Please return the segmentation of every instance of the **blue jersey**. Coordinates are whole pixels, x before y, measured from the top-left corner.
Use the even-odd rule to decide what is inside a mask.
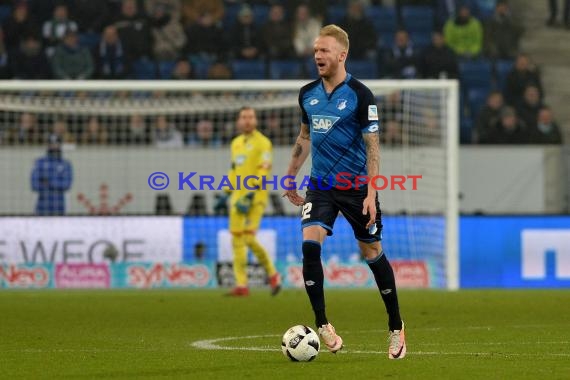
[[[332,185],[337,185],[336,176],[340,173],[350,173],[351,177],[343,176],[352,180],[356,175],[367,175],[365,143],[361,134],[368,133],[379,133],[378,112],[373,93],[363,84],[348,73],[346,79],[335,88],[330,94],[326,93],[324,86],[321,79],[311,82],[300,89],[299,102],[302,112],[302,123],[308,125],[310,130],[312,156],[312,164],[311,177],[319,178]]]

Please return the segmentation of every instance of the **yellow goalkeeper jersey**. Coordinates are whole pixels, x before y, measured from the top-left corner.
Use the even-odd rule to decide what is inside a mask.
[[[254,190],[245,188],[246,182],[249,187],[258,186],[261,189],[256,191],[254,202],[258,202],[267,203],[268,195],[268,190],[273,188],[273,184],[268,184],[264,187],[262,177],[268,177],[271,171],[272,165],[272,144],[270,140],[260,132],[256,130],[249,135],[243,134],[234,138],[231,144],[231,169],[229,173],[229,178],[234,189],[232,192],[231,201],[233,203],[242,196]],[[255,176],[256,178],[245,180],[249,176]],[[267,178],[269,181],[273,178]]]

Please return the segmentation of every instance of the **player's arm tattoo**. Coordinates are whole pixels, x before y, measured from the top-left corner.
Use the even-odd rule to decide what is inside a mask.
[[[367,133],[362,135],[363,137],[366,149],[367,169],[367,175],[371,178],[379,174],[380,164],[380,152],[379,137],[378,133]]]
[[[306,159],[308,155],[310,147],[310,131],[308,125],[304,124],[301,124],[301,129],[293,148],[292,157],[289,166],[287,174],[290,175],[296,175]]]
[[[307,125],[303,124],[301,126],[301,130],[297,138],[294,148],[293,153],[293,157],[297,158],[300,157],[303,152],[304,147],[304,145],[306,149],[307,144],[304,142],[309,141],[310,141],[310,133]]]

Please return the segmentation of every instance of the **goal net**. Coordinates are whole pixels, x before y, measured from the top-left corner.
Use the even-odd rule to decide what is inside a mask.
[[[217,260],[231,258],[225,209],[213,209],[220,194],[219,179],[228,172],[230,162],[229,143],[236,133],[235,114],[244,105],[253,106],[258,112],[260,130],[272,140],[274,148],[273,175],[283,176],[299,129],[298,90],[306,81],[163,81],[159,82],[133,81],[22,82],[10,81],[0,85],[0,155],[3,185],[0,189],[0,213],[5,217],[25,217],[39,215],[91,216],[184,216],[183,259],[198,258]],[[457,260],[457,128],[458,91],[455,81],[384,81],[370,80],[365,82],[376,96],[381,122],[381,173],[385,178],[385,188],[379,192],[383,218],[383,247],[391,260],[408,264],[396,268],[401,279],[410,278],[410,285],[452,289],[458,287]],[[301,254],[300,210],[283,200],[278,181],[272,192],[260,233],[276,260],[283,263],[299,261]],[[336,222],[334,235],[325,243],[323,258],[332,262],[357,262],[361,259],[350,228],[341,215]],[[61,154],[70,166],[42,170],[40,160],[56,142],[61,142]],[[45,191],[46,176],[58,177],[57,184]],[[422,270],[428,274],[427,283],[413,283],[420,280]],[[298,177],[309,174],[310,158]],[[340,269],[336,275],[342,283],[342,273]],[[404,178],[403,185],[394,184]],[[213,179],[213,189],[207,184]]]

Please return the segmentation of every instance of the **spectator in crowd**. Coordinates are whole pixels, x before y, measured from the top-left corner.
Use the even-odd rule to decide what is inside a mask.
[[[126,57],[131,61],[137,60],[150,57],[151,49],[151,35],[149,25],[147,20],[143,13],[139,11],[136,0],[122,0],[121,11],[114,24],[117,29],[120,39],[122,42]]]
[[[558,124],[554,121],[551,108],[543,105],[538,114],[538,119],[535,128],[531,129],[530,141],[534,144],[562,144],[562,136]]]
[[[0,28],[0,79],[9,79],[11,76],[9,61],[8,56],[8,51],[5,45],[4,40],[4,34],[2,28]]]
[[[493,17],[486,21],[484,27],[484,47],[486,56],[493,59],[514,59],[519,51],[519,42],[524,30],[522,26],[512,15],[508,4],[504,1],[499,1],[496,5]]]
[[[471,15],[471,9],[464,5],[460,7],[457,16],[448,20],[444,26],[444,34],[448,45],[459,57],[466,58],[473,58],[480,55],[483,47],[483,28],[481,22],[476,18]]]
[[[431,78],[429,79],[446,78],[457,79],[459,76],[458,60],[453,50],[446,45],[445,38],[442,32],[438,31],[434,31],[432,35],[432,44],[425,49],[421,54],[420,59],[419,68],[422,78]]]
[[[401,146],[403,142],[402,134],[402,130],[401,126],[399,122],[395,120],[389,120],[385,125],[380,135],[380,139],[382,146],[391,146],[389,147]]]
[[[547,21],[547,26],[556,26],[556,21],[558,17],[559,5],[559,0],[549,0],[549,13],[550,15]],[[562,18],[563,26],[570,30],[570,0],[563,0],[563,20]]]
[[[98,47],[97,56],[97,77],[101,79],[124,79],[129,72],[130,63],[125,55],[123,44],[118,35],[117,29],[114,25],[110,25],[104,28],[101,40]]]
[[[57,136],[53,135],[49,137],[49,143],[46,156],[40,158],[35,161],[31,177],[31,186],[33,191],[38,193],[38,197],[35,210],[36,215],[46,216],[47,215],[64,215],[66,210],[65,201],[65,192],[71,188],[73,177],[73,172],[71,163],[62,157],[61,141]]]
[[[6,20],[2,25],[4,33],[5,44],[8,51],[12,52],[19,48],[24,39],[30,36],[39,36],[39,33],[36,22],[32,20],[29,14],[29,8],[27,3],[23,1],[18,1],[13,9],[11,17]]]
[[[309,1],[305,0],[288,0],[282,2],[286,7],[286,13],[290,15],[294,15],[300,4],[301,5],[306,5],[308,8],[311,15],[318,19],[322,22],[325,18],[327,12],[327,8],[331,2],[330,0],[313,0]]]
[[[100,33],[110,18],[110,11],[108,1],[78,0],[71,0],[70,8],[69,10],[72,17],[77,23],[80,33]]]
[[[42,33],[45,43],[46,54],[51,57],[54,52],[56,47],[61,43],[68,32],[78,32],[78,26],[76,22],[68,18],[68,7],[64,4],[59,4],[55,6],[52,19],[47,21],[43,24]]]
[[[418,121],[422,127],[421,134],[415,133],[410,133],[410,143],[420,145],[425,145],[438,146],[442,144],[442,136],[440,124],[441,118],[436,111],[438,107],[431,107],[427,106],[421,108],[419,111],[419,117]]]
[[[412,42],[409,38],[408,32],[404,30],[398,30],[395,35],[394,43],[391,49],[387,53],[384,62],[389,77],[400,79],[410,79],[415,78],[418,74],[418,54]]]
[[[109,139],[108,133],[105,127],[101,125],[99,119],[95,116],[90,116],[87,122],[87,125],[85,129],[82,133],[80,139],[80,143],[84,145],[105,145],[108,143]]]
[[[519,117],[526,125],[528,127],[532,129],[536,127],[538,116],[539,111],[543,105],[541,100],[539,91],[537,87],[531,85],[525,89],[522,101],[517,105],[516,110]]]
[[[69,132],[68,128],[68,124],[66,120],[62,118],[58,118],[53,122],[52,133],[48,136],[56,136],[59,141],[63,144],[75,144],[76,140],[75,136]]]
[[[121,135],[117,139],[120,144],[137,145],[149,145],[151,141],[151,137],[149,133],[145,119],[142,115],[138,114],[134,114],[130,116],[126,130],[121,130]]]
[[[237,16],[237,22],[234,26],[230,34],[230,48],[234,59],[256,59],[262,57],[262,52],[260,51],[261,43],[261,38],[254,22],[254,15],[250,6],[246,4],[243,4],[240,9]]]
[[[220,143],[224,145],[226,145],[230,143],[232,139],[236,136],[235,131],[235,126],[233,121],[226,120],[225,119],[221,125],[220,132]],[[191,144],[193,143],[191,136],[188,140],[188,143]]]
[[[212,25],[217,25],[221,24],[225,9],[222,0],[181,0],[181,9],[183,21],[186,26],[203,22],[204,15],[208,15],[209,21]]]
[[[341,21],[340,26],[347,32],[351,39],[350,42],[350,56],[354,59],[376,59],[377,34],[375,30],[372,22],[365,14],[363,0],[350,0],[348,3],[347,10],[345,18]]]
[[[150,22],[153,39],[153,55],[156,60],[174,60],[178,58],[186,43],[186,36],[179,18],[175,18],[174,10],[170,9],[166,3],[156,2],[153,9]]]
[[[489,140],[489,135],[492,134],[498,123],[505,105],[503,96],[500,91],[492,91],[488,96],[485,104],[479,112],[476,119],[475,130],[475,142],[484,142]]]
[[[188,60],[184,59],[179,59],[176,63],[173,70],[171,74],[171,79],[176,80],[186,80],[195,79],[195,78],[192,66]]]
[[[175,125],[167,120],[167,118],[165,115],[161,115],[155,118],[155,124],[153,133],[153,137],[154,145],[159,148],[179,148],[184,145],[182,133],[176,129]]]
[[[308,6],[304,4],[300,4],[295,11],[295,17],[293,23],[293,43],[297,56],[301,58],[307,58],[313,56],[314,42],[319,33],[323,23],[317,18],[313,17]]]
[[[494,127],[486,140],[482,140],[481,143],[494,144],[527,144],[529,141],[529,132],[526,127],[519,119],[514,108],[510,107],[506,107],[502,110],[500,118],[495,128]]]
[[[269,59],[288,59],[295,56],[292,39],[291,26],[285,19],[285,10],[283,5],[277,3],[272,5],[269,11],[268,20],[263,26],[262,29],[261,37],[263,41],[263,49],[268,55]]]
[[[511,106],[515,106],[522,100],[525,88],[529,86],[534,86],[539,89],[541,100],[544,94],[543,94],[541,78],[539,71],[533,63],[531,63],[530,59],[525,53],[518,53],[515,64],[511,72],[507,75],[505,89],[504,93],[506,102]]]
[[[186,52],[191,55],[193,59],[202,61],[211,62],[224,61],[227,55],[226,36],[223,28],[220,22],[216,20],[215,16],[209,13],[204,13],[194,22],[188,25],[185,30],[187,39]]]
[[[383,102],[379,104],[379,112],[381,119],[381,125],[384,125],[393,120],[401,123],[403,119],[403,114],[401,93],[398,91],[394,91],[387,96]]]
[[[157,6],[162,6],[171,17],[181,23],[182,14],[181,16],[181,0],[143,0],[145,13],[151,16]]]
[[[38,80],[51,78],[51,69],[50,64],[43,50],[40,40],[33,36],[27,36],[22,42],[18,50],[12,54],[11,65],[11,73],[14,79],[19,79]]]
[[[228,65],[224,63],[219,62],[213,64],[209,67],[207,75],[207,79],[223,80],[227,80],[232,79],[232,74],[231,70],[228,66]]]
[[[263,128],[262,132],[271,140],[274,145],[289,145],[288,133],[294,133],[283,124],[278,111],[275,111],[263,118],[262,128]]]
[[[196,138],[195,142],[198,146],[205,147],[210,147],[216,145],[218,143],[215,139],[215,130],[214,123],[210,120],[204,119],[199,121],[196,125]]]
[[[56,79],[90,79],[94,71],[94,67],[91,54],[88,49],[80,46],[77,33],[72,31],[68,31],[61,45],[57,47],[53,55],[52,62],[52,67],[54,75]]]
[[[9,145],[35,145],[44,143],[37,120],[36,115],[26,112],[20,113],[20,116],[17,124],[14,129],[9,130],[7,141]]]

